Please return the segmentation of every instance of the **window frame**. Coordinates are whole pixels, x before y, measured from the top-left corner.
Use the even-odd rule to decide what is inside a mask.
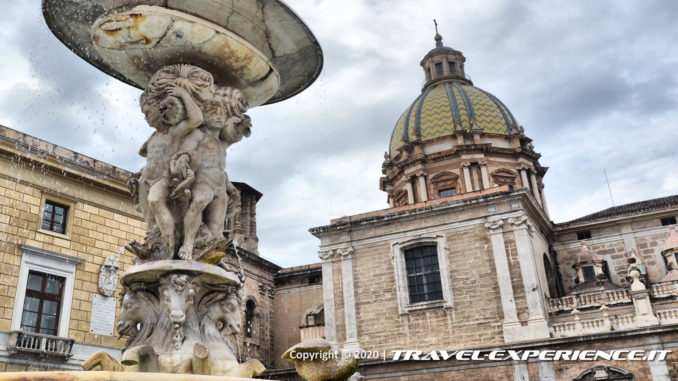
[[[46,230],[60,234],[65,234],[68,226],[69,206],[58,203],[53,201],[49,199],[46,199],[44,204],[43,211],[43,217],[41,223],[41,229]],[[61,223],[56,222],[57,209],[62,209],[62,219]],[[52,210],[50,213],[50,217],[51,218],[47,219],[47,206],[51,206]],[[45,228],[45,222],[48,222],[49,228]],[[61,225],[61,229],[57,229],[59,225]]]
[[[437,249],[437,245],[422,245],[412,247],[404,250],[405,261],[407,277],[409,300],[409,304],[418,304],[424,302],[430,302],[443,300],[442,291],[442,283],[440,277],[440,267],[438,262]],[[427,269],[426,258],[435,258],[435,270],[431,269]],[[421,285],[425,291],[423,293],[413,292],[412,288],[418,289]],[[435,290],[435,284],[440,284],[441,290]],[[435,254],[426,249],[434,248]],[[418,300],[413,302],[413,297],[417,299],[423,298],[425,300]],[[421,278],[422,282],[418,285],[417,278]],[[414,267],[408,265],[410,260]],[[420,271],[416,271],[418,263]],[[428,278],[433,275],[433,279]],[[427,264],[432,266],[432,263]]]
[[[582,265],[581,268],[582,278],[581,283],[584,283],[597,281],[597,276],[596,272],[595,265],[591,264],[587,265]],[[593,276],[593,278],[587,280],[587,274]],[[588,273],[584,270],[586,269],[590,269]]]
[[[12,317],[11,330],[20,330],[29,271],[36,271],[61,277],[65,279],[62,291],[62,298],[59,308],[60,312],[58,320],[58,328],[56,336],[65,338],[69,337],[70,320],[75,278],[76,266],[84,261],[83,259],[53,252],[46,250],[26,245],[20,245],[21,254],[21,261]]]
[[[38,275],[41,279],[41,290],[32,290],[27,287],[26,286],[24,298],[29,297],[39,300],[38,309],[35,313],[37,314],[35,331],[29,331],[35,333],[53,335],[58,332],[60,322],[59,319],[63,294],[65,283],[65,278],[53,274],[40,272],[35,270],[29,270],[29,279],[31,275]],[[46,300],[57,303],[56,311],[54,315],[55,319],[55,327],[53,328],[54,334],[42,332],[42,318],[44,314],[45,304]],[[60,283],[59,289],[57,294],[50,294],[46,289],[50,277],[59,279]],[[24,304],[22,314],[22,323],[23,321],[23,315],[27,312]],[[23,323],[22,325],[22,332],[23,330]]]
[[[70,230],[73,223],[73,216],[75,213],[74,202],[70,200],[50,194],[43,194],[41,198],[38,226],[38,232],[62,238],[69,239]],[[45,207],[48,202],[54,204],[65,207],[66,209],[66,215],[64,219],[64,232],[62,233],[55,231],[42,228],[42,226],[45,216]]]
[[[450,187],[452,188],[440,189],[438,190],[438,194],[439,198],[443,198],[455,196],[457,195],[456,191],[456,187]],[[453,193],[448,195],[443,195],[443,193],[449,192],[452,191],[453,191]]]
[[[442,235],[419,237],[392,243],[392,255],[393,259],[396,283],[396,290],[398,298],[398,309],[400,315],[407,314],[414,311],[431,308],[453,308],[453,293],[451,288],[450,273],[448,261],[448,257],[449,249],[446,237]],[[407,271],[405,260],[405,251],[420,246],[435,246],[437,255],[443,299],[411,303],[410,300]]]

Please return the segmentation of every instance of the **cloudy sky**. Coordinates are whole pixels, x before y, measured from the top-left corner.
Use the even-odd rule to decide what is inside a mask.
[[[437,18],[446,45],[462,51],[467,58],[466,70],[477,86],[494,94],[510,108],[542,155],[541,164],[550,168],[545,178],[545,190],[552,219],[557,223],[612,206],[603,170],[607,172],[616,205],[678,193],[678,28],[675,23],[678,1],[507,1],[311,0],[289,0],[289,5],[304,19],[319,40],[325,55],[324,72],[308,90],[292,99],[249,111],[254,124],[252,137],[229,148],[227,167],[231,180],[246,182],[263,193],[257,212],[261,255],[283,267],[317,262],[317,240],[306,231],[311,227],[328,224],[330,219],[386,207],[386,196],[377,189],[381,165],[394,123],[419,92],[424,77],[418,62],[434,46],[432,18]],[[0,62],[0,124],[4,125],[135,172],[144,164],[135,152],[151,132],[136,104],[140,91],[111,78],[82,61],[51,35],[41,17],[39,0],[0,1],[0,43],[4,50]]]

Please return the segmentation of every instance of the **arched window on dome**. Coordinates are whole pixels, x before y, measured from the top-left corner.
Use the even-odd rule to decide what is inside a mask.
[[[517,173],[507,169],[499,169],[491,173],[491,177],[494,184],[498,186],[507,185],[511,186],[516,185]]]
[[[443,63],[441,62],[436,62],[435,65],[435,69],[436,77],[444,76],[443,75]]]
[[[407,205],[408,203],[408,195],[406,190],[400,190],[395,193],[394,198],[394,202],[395,206],[400,206]]]
[[[458,183],[459,175],[455,173],[451,172],[443,172],[435,175],[429,180],[434,194],[439,198],[448,197],[459,193],[458,190],[459,188]]]

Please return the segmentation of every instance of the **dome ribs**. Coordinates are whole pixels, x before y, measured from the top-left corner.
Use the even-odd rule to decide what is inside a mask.
[[[469,121],[470,123],[474,121],[476,119],[474,111],[471,105],[471,102],[465,90],[458,84],[454,82],[453,81],[453,85],[456,87],[460,94],[463,100],[468,115]]]
[[[449,82],[445,82],[444,84],[450,106],[453,116],[453,130],[457,128],[454,127],[458,124],[461,128],[461,120],[455,97]]]

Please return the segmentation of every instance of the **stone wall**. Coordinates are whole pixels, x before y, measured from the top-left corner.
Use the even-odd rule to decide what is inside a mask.
[[[517,200],[508,199],[498,200],[491,195],[444,205],[398,211],[394,213],[370,214],[363,220],[356,218],[353,222],[345,218],[333,221],[331,225],[311,230],[321,239],[320,257],[324,259],[323,266],[332,266],[332,291],[335,339],[340,344],[347,342],[351,321],[348,303],[354,303],[357,339],[361,348],[367,350],[415,349],[424,351],[438,349],[456,349],[503,344],[504,340],[503,325],[504,315],[490,233],[485,223],[490,220],[528,214],[531,221],[527,240],[529,254],[544,249],[543,234],[546,224],[542,214],[532,215],[538,209],[532,205],[525,190],[519,190],[514,195],[525,195],[519,210],[509,206]],[[397,248],[421,241],[436,242],[439,254],[444,256],[440,273],[449,276],[449,299],[423,306],[409,305],[405,274],[397,270],[396,257],[404,255]],[[518,320],[525,326],[530,316],[513,224],[504,222],[502,236]],[[344,294],[345,282],[352,283],[354,290],[353,296]],[[543,271],[533,265],[533,279],[541,279]],[[352,273],[346,274],[346,260],[351,262]],[[349,255],[341,254],[350,247],[354,251]],[[405,291],[397,291],[404,283]],[[325,305],[326,313],[332,306]],[[537,289],[537,299],[542,297]]]
[[[662,226],[659,218],[678,214],[676,210],[668,210],[660,215],[656,214],[633,216],[618,222],[598,221],[583,223],[573,227],[556,228],[554,247],[558,254],[559,265],[566,291],[574,285],[571,266],[576,260],[580,247],[576,233],[583,231],[590,231],[592,237],[586,240],[588,248],[612,264],[609,268],[611,273],[612,280],[625,287],[629,284],[627,279],[629,263],[629,259],[633,253],[645,267],[649,281],[653,283],[660,282],[667,270],[660,253],[663,248],[664,242],[668,236],[668,226]]]
[[[240,334],[232,341],[236,354],[241,361],[255,358],[260,360],[267,368],[271,368],[274,362],[272,354],[274,307],[273,299],[275,294],[274,276],[280,267],[260,257],[256,254],[240,249],[239,253],[245,276],[245,285],[243,290],[242,319],[242,328]],[[246,322],[245,309],[248,300],[253,302],[255,307],[252,323],[253,331],[251,337],[246,337],[245,326]],[[229,249],[226,256],[229,261],[236,261],[234,252]]]
[[[323,303],[323,292],[321,279],[320,265],[314,264],[281,270],[276,277],[276,291],[274,299],[274,322],[273,331],[274,335],[273,354],[275,369],[292,368],[293,364],[281,359],[280,356],[288,349],[301,341],[300,327],[305,316],[309,311],[316,308]]]
[[[11,330],[15,295],[25,292],[17,287],[22,254],[20,244],[85,260],[76,267],[70,325],[67,335],[80,342],[110,346],[122,346],[124,341],[112,336],[95,335],[90,333],[90,317],[93,295],[98,293],[98,282],[99,270],[106,257],[116,252],[132,239],[141,240],[145,233],[145,225],[141,216],[135,209],[125,185],[125,180],[128,172],[3,127],[0,153],[0,330]],[[61,234],[41,229],[45,199],[68,206],[66,233]],[[132,265],[132,256],[124,251],[120,257],[120,275]]]

